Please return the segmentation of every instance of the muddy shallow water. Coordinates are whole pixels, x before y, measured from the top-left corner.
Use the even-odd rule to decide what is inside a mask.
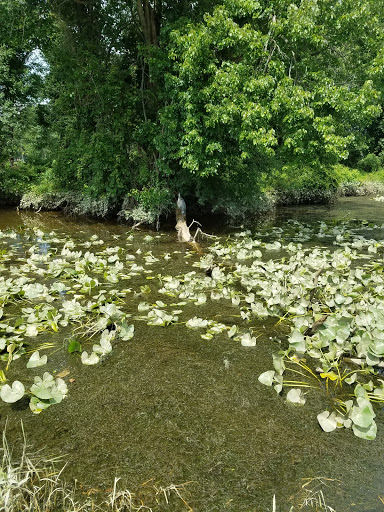
[[[135,322],[135,335],[130,341],[121,342],[98,366],[83,366],[77,354],[68,354],[62,348],[69,329],[39,336],[37,341],[50,341],[55,347],[49,350],[49,362],[44,371],[57,372],[69,368],[72,381],[67,399],[35,416],[23,401],[11,405],[0,402],[0,421],[3,429],[7,421],[7,436],[10,443],[17,445],[21,435],[20,420],[33,450],[42,449],[46,455],[64,455],[67,463],[64,474],[68,481],[77,480],[80,489],[102,494],[112,486],[115,476],[120,478],[119,487],[128,489],[150,504],[154,487],[185,484],[181,494],[190,507],[176,497],[167,505],[163,503],[157,510],[233,511],[243,512],[272,510],[272,497],[276,494],[277,510],[286,511],[302,502],[304,479],[323,477],[325,483],[322,488],[328,504],[338,512],[364,512],[384,510],[379,497],[383,492],[384,438],[383,410],[377,408],[378,435],[375,441],[364,441],[345,429],[326,434],[320,428],[315,415],[324,409],[327,398],[323,390],[311,390],[305,407],[292,407],[272,390],[258,383],[258,375],[271,368],[271,354],[278,348],[274,337],[285,336],[284,328],[269,319],[258,326],[259,339],[255,348],[242,347],[223,333],[210,340],[201,339],[199,332],[187,329],[181,324],[157,327]],[[127,227],[112,223],[81,221],[64,217],[57,213],[19,213],[0,209],[0,230],[22,226],[61,233],[77,242],[86,241],[95,233],[109,246],[121,245],[127,234]],[[384,218],[384,204],[365,198],[344,198],[334,205],[282,208],[264,229],[280,225],[290,218],[301,222],[358,219],[381,224]],[[172,255],[169,260],[161,259],[150,267],[154,274],[174,275],[189,271],[198,257],[179,244],[173,231],[158,233],[144,230],[135,234],[130,251],[152,251],[154,256]],[[235,320],[235,309],[211,300],[200,314],[198,306],[186,305],[182,321],[199,314],[229,324]],[[148,299],[144,292],[127,294],[122,309],[127,312],[136,312],[138,303]],[[121,288],[151,286],[150,273],[116,285]],[[25,372],[25,360],[21,358],[11,364],[7,376],[12,382]],[[22,235],[13,242],[21,255],[35,240],[25,240]],[[35,368],[31,375],[40,375],[41,369]],[[7,363],[0,361],[0,369],[5,369]],[[144,238],[149,234],[154,238],[149,241]]]

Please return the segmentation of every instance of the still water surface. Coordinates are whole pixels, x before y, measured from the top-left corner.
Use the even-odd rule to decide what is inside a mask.
[[[33,450],[42,449],[45,455],[65,455],[66,466],[64,476],[84,490],[94,489],[102,495],[112,485],[115,477],[121,478],[119,486],[144,497],[155,486],[186,484],[182,495],[195,512],[231,511],[238,512],[272,510],[272,498],[275,493],[279,511],[286,511],[302,502],[302,486],[307,478],[324,477],[329,485],[322,488],[328,504],[338,512],[369,512],[384,510],[384,506],[378,496],[384,493],[384,430],[383,411],[377,410],[378,435],[375,441],[365,441],[342,429],[329,434],[321,431],[316,418],[317,413],[324,410],[324,396],[314,391],[304,407],[291,407],[271,389],[258,383],[258,375],[271,368],[271,354],[279,348],[272,338],[284,335],[284,329],[264,320],[256,348],[243,348],[224,334],[203,341],[197,331],[186,329],[184,324],[158,328],[135,321],[135,335],[130,341],[122,343],[96,367],[83,366],[79,357],[63,350],[64,339],[70,334],[69,329],[39,336],[39,341],[51,341],[56,347],[49,352],[49,362],[44,371],[57,372],[69,368],[71,379],[68,398],[37,416],[21,404],[0,404],[0,426],[7,424],[8,440],[16,445],[21,436],[20,425],[21,420]],[[19,213],[4,209],[0,214],[0,228],[36,227],[46,232],[54,231],[81,243],[96,234],[108,246],[124,245],[128,227],[109,222],[95,222],[66,218],[57,213]],[[364,219],[382,224],[384,220],[384,204],[365,198],[344,198],[334,205],[283,208],[262,229],[283,225],[289,218],[304,222],[330,221],[341,219]],[[150,267],[154,274],[175,275],[188,272],[198,256],[179,244],[172,229],[158,233],[144,230],[136,233],[128,250],[133,254],[150,252],[161,260]],[[200,315],[230,324],[234,322],[231,308],[211,301]],[[140,285],[151,286],[150,273],[116,285],[122,288],[130,287],[140,291]],[[135,313],[138,303],[148,297],[131,293],[126,295],[123,310]],[[19,379],[26,362],[13,362],[7,375],[10,380]],[[13,243],[21,256],[36,240],[27,240],[21,235]],[[171,505],[157,510],[189,510],[180,499]],[[185,320],[196,315],[196,306],[185,306]],[[167,252],[172,256],[168,261],[162,258]],[[144,240],[148,234],[152,235],[152,241]],[[48,250],[42,242],[40,252]],[[151,301],[165,298],[154,296]],[[7,363],[0,362],[2,370]]]

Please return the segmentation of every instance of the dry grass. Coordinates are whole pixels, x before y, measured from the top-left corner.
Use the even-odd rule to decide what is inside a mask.
[[[335,483],[339,484],[341,481],[333,479],[320,477],[313,478],[308,478],[302,486],[302,489],[304,493],[304,497],[299,509],[311,509],[320,512],[337,512],[331,506],[327,504],[323,490],[324,487],[329,487],[330,483]]]

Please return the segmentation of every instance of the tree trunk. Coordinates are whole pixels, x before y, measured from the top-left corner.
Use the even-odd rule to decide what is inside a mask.
[[[142,30],[144,38],[145,44],[149,46],[158,46],[158,39],[160,31],[161,19],[161,0],[154,0],[152,5],[150,0],[137,0],[136,4],[137,6],[137,10]]]

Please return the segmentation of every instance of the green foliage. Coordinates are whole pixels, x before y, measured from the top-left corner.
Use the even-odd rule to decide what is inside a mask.
[[[35,101],[41,101],[43,93],[43,76],[39,65],[31,66],[30,59],[34,51],[43,46],[49,39],[49,34],[51,27],[49,15],[46,4],[30,0],[16,0],[12,2],[1,0],[0,5],[0,108],[0,162],[17,157],[24,152],[22,139],[25,131],[31,129],[31,122],[29,110]]]
[[[166,208],[171,194],[179,190],[212,210],[227,211],[252,208],[256,199],[275,188],[301,200],[305,190],[327,198],[339,181],[329,170],[340,164],[376,173],[381,164],[384,147],[384,128],[382,111],[384,51],[383,3],[366,0],[335,2],[328,0],[235,0],[184,2],[157,1],[154,10],[145,13],[155,32],[150,32],[139,8],[147,2],[75,2],[71,0],[49,3],[39,0],[0,1],[0,113],[0,163],[22,158],[32,167],[41,191],[64,194],[71,190],[93,202],[101,199],[115,206],[127,197],[136,200],[127,209],[138,208],[133,219],[155,218]],[[157,197],[162,188],[170,191]]]
[[[276,198],[278,203],[286,204],[289,203],[302,203],[327,201],[333,198],[337,191],[339,185],[335,176],[334,169],[330,166],[317,166],[299,165],[286,165],[281,168],[268,177],[268,182],[276,192]]]
[[[371,172],[375,172],[379,170],[382,166],[382,163],[381,158],[374,154],[370,153],[358,162],[358,168],[362,170],[362,171]]]
[[[71,340],[68,346],[68,353],[80,352],[80,353],[82,352],[82,348],[81,343],[76,340]]]
[[[141,107],[136,73],[135,50],[130,53],[132,27],[129,22],[124,26],[123,20],[117,11],[121,6],[118,1],[106,4],[78,5],[71,2],[64,2],[54,8],[57,31],[55,39],[45,55],[51,68],[47,86],[51,99],[50,107],[53,119],[52,126],[57,133],[58,141],[53,169],[61,189],[73,189],[95,198],[102,195],[115,200],[123,197],[135,183],[137,171],[144,157],[138,146],[134,136],[139,119],[138,112]]]
[[[332,169],[332,174],[336,182],[338,187],[345,183],[351,182],[355,182],[361,180],[362,176],[360,172],[356,169],[352,169],[341,164],[336,164]]]
[[[293,188],[315,186],[315,190],[328,190],[334,186],[332,177],[322,169],[347,159],[354,144],[364,138],[364,128],[380,115],[379,93],[367,73],[369,58],[364,54],[364,64],[357,68],[355,60],[363,48],[349,19],[357,19],[367,33],[363,51],[374,57],[377,50],[379,20],[369,18],[370,4],[362,0],[354,4],[346,3],[336,6],[336,16],[330,16],[328,1],[305,1],[298,6],[280,1],[251,3],[228,0],[205,17],[203,22],[184,25],[168,31],[163,42],[168,58],[154,59],[153,72],[158,81],[163,76],[164,107],[160,108],[161,131],[156,139],[156,148],[174,172],[190,175],[190,181],[197,183],[201,201],[206,202],[205,192],[213,181],[219,197],[227,197],[228,188],[232,190],[232,199],[247,192],[252,196],[262,181],[269,187],[278,181],[284,182],[289,167],[288,180],[293,180]],[[346,59],[350,67],[345,69]]]
[[[169,199],[169,191],[165,189],[151,188],[145,188],[141,190],[133,189],[129,192],[128,196],[133,198],[141,205],[146,209],[151,210],[155,210],[161,208]]]
[[[142,190],[132,189],[127,195],[124,201],[120,214],[127,220],[131,219],[136,222],[152,224],[159,218],[160,214],[164,212],[171,202],[170,192],[165,188],[150,187],[152,188],[143,188]]]
[[[0,164],[0,193],[2,198],[17,199],[21,197],[25,191],[29,189],[38,178],[35,169],[29,164],[21,162],[17,162],[13,164],[8,162]]]

